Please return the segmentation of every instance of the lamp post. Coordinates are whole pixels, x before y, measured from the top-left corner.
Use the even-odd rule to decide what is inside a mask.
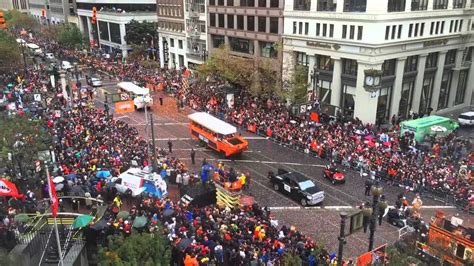
[[[377,182],[372,186],[371,190],[372,196],[373,194],[372,210],[372,214],[370,219],[369,232],[369,246],[368,250],[369,252],[373,250],[374,241],[374,237],[376,228],[376,222],[378,215],[379,208],[378,203],[379,203],[379,199],[383,192],[383,188],[380,184],[379,181],[375,181]]]
[[[339,241],[338,256],[337,260],[337,264],[338,266],[342,266],[343,260],[343,250],[345,242],[345,221],[348,216],[349,215],[345,212],[341,212],[340,215],[341,219],[340,230],[340,234],[338,239]]]

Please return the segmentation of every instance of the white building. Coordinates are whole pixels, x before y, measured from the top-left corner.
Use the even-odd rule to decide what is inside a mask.
[[[470,105],[474,86],[474,67],[472,61],[472,38],[474,27],[474,0],[290,0],[285,2],[284,17],[284,71],[284,78],[288,78],[297,63],[308,67],[308,78],[311,83],[310,90],[318,85],[314,92],[322,102],[335,106],[346,115],[360,118],[364,122],[380,122],[389,120],[392,115],[398,114],[406,118],[410,111],[417,113],[441,113]],[[365,71],[371,69],[382,70],[381,88],[375,94],[364,90]]]
[[[45,24],[57,24],[61,23],[74,22],[75,11],[74,10],[74,4],[73,0],[29,0],[28,7],[29,5],[29,12],[32,16],[41,21]],[[43,10],[45,15],[43,18]]]
[[[121,53],[125,57],[130,49],[124,38],[126,34],[126,26],[131,20],[157,22],[156,9],[156,2],[153,0],[116,0],[112,1],[108,0],[76,0],[77,4],[77,13],[79,17],[79,27],[83,33],[89,33],[89,38],[94,45],[101,48],[110,53]],[[91,24],[93,6],[97,9],[97,24]]]
[[[160,51],[160,67],[178,68],[187,66],[186,54],[187,50],[187,38],[185,29],[184,12],[184,0],[157,0],[158,28]]]
[[[207,32],[206,21],[207,21],[205,0],[185,0],[185,11],[184,13],[187,48],[185,62],[186,60],[186,66],[192,69],[198,65],[203,63],[206,59],[208,54],[207,41]]]

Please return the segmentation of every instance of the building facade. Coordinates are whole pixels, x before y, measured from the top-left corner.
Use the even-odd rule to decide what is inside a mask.
[[[160,67],[176,68],[185,67],[187,66],[186,56],[187,46],[187,40],[185,28],[184,13],[184,0],[157,0],[158,27],[158,31],[160,50]]]
[[[36,18],[45,24],[53,24],[66,23],[70,22],[74,23],[75,19],[74,6],[74,0],[29,0],[28,7],[29,5],[29,12],[32,16]],[[72,16],[72,21],[69,21]],[[44,17],[43,14],[43,9],[44,11]]]
[[[185,0],[185,10],[184,15],[185,23],[186,41],[187,45],[186,54],[187,67],[194,69],[198,65],[202,64],[206,59],[208,54],[207,49],[207,24],[206,5],[205,0]]]
[[[77,9],[79,29],[83,32],[89,34],[89,39],[92,45],[102,49],[106,52],[114,55],[119,53],[126,57],[131,48],[126,42],[124,38],[127,31],[127,25],[131,20],[157,22],[156,11],[156,5],[154,0],[141,0],[137,1],[125,0],[117,0],[113,1],[105,0],[77,0]],[[92,10],[94,6],[97,11],[97,23],[92,25]]]
[[[276,68],[281,68],[281,54],[278,53],[278,45],[281,41],[281,37],[283,33],[283,0],[208,0],[208,49],[211,54],[216,49],[225,44],[229,47],[232,54],[253,59],[264,58],[275,60],[274,64]]]
[[[14,9],[20,11],[24,11],[24,12],[28,11],[28,0],[0,0],[0,10],[9,10]]]
[[[474,67],[472,61],[472,53],[474,26],[474,3],[469,0],[286,0],[284,15],[285,19],[283,64],[284,68],[283,79],[288,79],[296,64],[305,65],[308,71],[309,90],[325,105],[334,107],[346,116],[357,117],[365,122],[378,123],[389,121],[390,117],[398,114],[405,118],[411,113],[442,113],[471,104],[474,78]],[[365,90],[367,70],[378,70],[382,73],[380,90],[373,92]]]

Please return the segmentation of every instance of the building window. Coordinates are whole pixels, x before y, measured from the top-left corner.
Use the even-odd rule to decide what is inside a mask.
[[[279,18],[277,17],[270,17],[270,33],[278,34],[279,24]]]
[[[397,26],[395,24],[394,26],[393,24],[392,29],[391,39],[395,39],[396,34],[396,30]]]
[[[103,40],[109,41],[109,32],[107,22],[101,21],[99,21],[98,26],[100,27],[98,27],[100,39]]]
[[[413,23],[411,23],[410,25],[409,23],[409,28],[408,37],[411,38],[412,37],[413,27]]]
[[[247,16],[247,31],[255,31],[255,17],[253,16]],[[295,31],[294,33],[296,33],[296,28]],[[243,20],[242,18],[242,22],[243,24]]]
[[[275,48],[275,44],[270,42],[265,42],[259,41],[260,50],[260,54],[262,57],[271,58],[276,58],[278,54],[277,55],[277,51]]]
[[[218,27],[226,28],[225,27],[225,18],[224,14],[218,14],[218,23],[219,23]]]
[[[356,60],[346,59],[343,58],[342,60],[343,74],[355,76],[357,76],[357,62]]]
[[[322,36],[325,37],[327,36],[327,24],[325,23],[323,24],[322,25]]]
[[[457,32],[458,30],[458,20],[455,20],[454,27],[454,32]]]
[[[463,20],[460,20],[459,25],[458,32],[461,32],[462,30]]]
[[[358,29],[357,40],[362,40],[363,32],[363,26],[358,26]]]
[[[278,8],[279,6],[279,0],[270,0],[270,7],[273,8]]]
[[[311,1],[309,0],[294,0],[294,10],[309,11],[310,11],[310,5]]]
[[[174,47],[175,46],[174,43],[174,39],[172,38],[170,38],[170,47]]]
[[[255,7],[255,3],[254,0],[240,0],[240,6],[245,7]]]
[[[329,56],[321,55],[316,55],[316,68],[320,70],[333,71],[334,64],[334,60]]]
[[[297,62],[296,60],[297,65],[309,66],[309,58],[307,54],[303,52],[298,52],[297,51],[296,56]]]
[[[347,25],[343,25],[342,32],[342,38],[345,39],[346,39],[347,35]],[[317,26],[319,24],[318,22]],[[316,35],[319,36],[319,34]],[[318,31],[317,32],[318,34]]]
[[[299,22],[298,27],[299,25],[298,32],[300,35],[303,33],[303,22]]]
[[[426,63],[425,68],[433,68],[437,67],[438,59],[438,53],[436,52],[435,52],[428,54],[428,55],[426,59]]]
[[[458,86],[456,92],[456,94],[454,104],[456,105],[464,103],[465,94],[467,86],[468,74],[468,70],[464,70],[459,73],[459,77]]]
[[[435,34],[439,34],[440,22],[441,21],[437,21],[436,24]]]
[[[210,18],[209,24],[211,27],[215,27],[216,25],[216,14],[214,13],[210,13],[210,16],[209,14]]]
[[[218,6],[224,6],[224,0],[218,0]]]
[[[227,0],[226,6],[230,7],[234,6],[234,4],[233,0]],[[205,8],[204,8],[201,13],[205,13]]]
[[[430,35],[433,35],[435,26],[435,22],[431,22],[430,33]]]
[[[220,46],[225,44],[225,38],[224,36],[216,35],[211,35],[212,42],[213,48],[219,48]]]
[[[439,99],[438,104],[438,110],[447,108],[448,107],[449,97],[451,87],[452,75],[452,71],[450,70],[446,70],[448,71],[444,71],[441,82]]]
[[[316,36],[320,36],[320,28],[321,24],[320,23],[316,23]]]
[[[317,5],[317,11],[336,11],[336,7],[337,5],[336,0],[318,0]]]
[[[440,34],[443,34],[444,32],[445,21],[442,21],[441,23],[440,30]]]
[[[344,6],[343,11],[346,12],[365,12],[366,10],[367,0],[344,0]]]
[[[386,26],[385,35],[385,40],[388,40],[390,35],[390,26]]]
[[[266,32],[267,30],[267,18],[265,17],[258,17],[258,32]]]
[[[431,109],[431,103],[433,90],[434,84],[434,77],[425,77],[423,83],[421,97],[419,109],[419,113],[423,113],[424,114],[428,113]]]
[[[389,60],[385,60],[382,66],[383,77],[384,76],[390,76],[395,75],[395,71],[396,65],[397,60],[395,59],[391,59]]]
[[[402,25],[400,25],[402,24],[398,25],[398,32],[397,39],[400,39],[401,38],[402,30]]]
[[[417,23],[415,24],[414,37],[417,37],[418,35],[419,27],[419,23]]]
[[[111,23],[110,21],[109,25],[110,31],[111,42],[112,42],[116,43],[121,44],[120,26],[120,25],[116,23]]]
[[[406,61],[405,64],[404,72],[410,72],[417,71],[418,56],[409,56]]]
[[[296,34],[297,32],[297,22],[293,22],[293,34]]]
[[[308,35],[309,29],[309,23],[307,22],[305,22],[305,28],[304,29],[305,33],[303,34]]]
[[[237,15],[237,29],[240,30],[244,30],[244,17],[241,15]]]
[[[234,29],[234,15],[227,15],[227,28],[230,29]]]
[[[424,29],[425,23],[421,23],[420,30],[420,37],[424,35]]]
[[[398,111],[402,118],[406,119],[409,115],[409,112],[411,109],[415,82],[413,81],[411,82],[403,83],[402,88],[402,92],[399,105],[399,109]]]
[[[233,37],[229,37],[229,44],[232,51],[249,54],[254,54],[254,49],[253,45],[254,41],[252,40],[240,38]]]
[[[448,1],[449,0],[434,0],[433,3],[433,8],[434,10],[441,9],[447,9]]]
[[[405,10],[405,4],[406,0],[388,0],[388,6],[387,11],[390,12],[404,12]]]
[[[466,1],[464,0],[453,0],[453,8],[456,9],[461,8],[465,8],[466,4]]]
[[[416,11],[427,10],[428,2],[428,0],[412,0],[411,5],[411,11]]]
[[[178,40],[178,47],[179,49],[183,49],[183,41],[182,40]]]
[[[266,7],[266,0],[258,0],[258,7]]]
[[[445,65],[455,64],[456,59],[456,55],[457,51],[456,49],[451,49],[453,50],[449,50],[446,54],[445,61]]]
[[[329,31],[329,37],[331,37],[332,39],[334,32],[334,24],[330,24]]]

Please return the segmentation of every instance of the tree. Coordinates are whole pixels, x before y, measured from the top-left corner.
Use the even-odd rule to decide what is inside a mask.
[[[17,10],[9,10],[9,11],[5,13],[5,17],[7,24],[8,27],[14,29],[19,30],[24,29],[30,31],[36,32],[40,29],[40,25],[39,22],[32,17],[25,13],[20,12]]]
[[[171,256],[171,247],[169,241],[164,236],[159,233],[139,233],[133,232],[131,235],[125,238],[121,235],[113,235],[108,238],[108,246],[100,249],[98,255],[99,265],[151,265],[161,265],[165,266],[170,264]]]
[[[26,168],[33,165],[33,162],[38,159],[38,152],[40,151],[47,150],[51,142],[51,137],[45,129],[44,123],[39,121],[32,121],[22,116],[18,116],[11,118],[0,118],[0,137],[0,167],[18,167],[19,172],[24,176]]]
[[[306,67],[302,65],[296,65],[295,69],[291,78],[288,94],[289,98],[292,102],[293,103],[298,104],[305,103],[307,100],[307,90],[308,84],[307,79],[308,71],[307,67]]]
[[[145,43],[151,43],[151,38],[156,41],[158,37],[157,32],[157,24],[154,22],[146,22],[148,21],[139,22],[135,20],[131,20],[126,26],[127,30],[126,29],[126,34],[124,38],[127,44],[142,45]]]
[[[6,31],[0,31],[0,72],[7,73],[11,73],[19,69],[21,62],[21,54],[19,46],[15,39],[11,34]]]
[[[57,26],[59,27],[57,38],[58,43],[63,46],[69,48],[82,48],[85,39],[83,35],[77,26],[72,24],[68,24],[66,25],[61,25]]]

